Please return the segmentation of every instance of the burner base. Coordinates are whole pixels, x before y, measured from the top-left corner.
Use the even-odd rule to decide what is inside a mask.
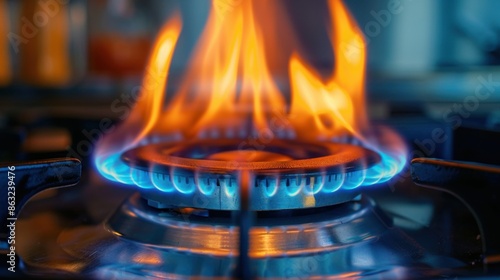
[[[315,253],[324,253],[378,238],[386,233],[391,227],[391,223],[369,198],[362,198],[357,201],[352,201],[329,207],[317,208],[312,211],[303,210],[262,212],[256,215],[255,222],[250,231],[250,248],[249,255],[253,258],[262,258],[291,256]],[[221,213],[187,208],[183,209],[177,208],[163,211],[151,208],[137,193],[127,201],[108,221],[107,225],[110,230],[122,238],[174,252],[183,252],[223,257],[238,256],[239,231],[230,212]]]
[[[235,275],[235,268],[238,261],[237,245],[238,229],[232,225],[231,212],[194,209],[173,209],[165,212],[151,207],[136,193],[126,201],[106,222],[88,225],[71,226],[51,236],[50,254],[35,246],[19,252],[27,271],[41,275],[59,276],[63,278],[112,279],[132,279],[143,278],[166,279],[193,278],[200,279],[232,279]],[[431,255],[400,229],[392,226],[390,218],[369,198],[363,197],[359,200],[328,207],[299,210],[256,212],[255,227],[250,231],[251,241],[248,269],[259,279],[282,279],[286,278],[317,279],[360,278],[364,276],[383,279],[420,278],[442,275],[447,271],[434,269],[432,265],[438,262],[443,267],[452,267],[450,263],[442,264],[450,258]],[[28,244],[41,244],[40,240],[46,240],[47,235],[42,236],[36,231],[26,236],[34,241]]]

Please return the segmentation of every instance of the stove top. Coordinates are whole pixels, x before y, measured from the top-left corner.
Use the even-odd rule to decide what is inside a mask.
[[[246,277],[268,279],[296,278],[301,279],[345,278],[390,279],[476,277],[497,275],[498,241],[494,238],[499,230],[490,212],[495,210],[499,171],[497,166],[446,160],[415,159],[408,170],[388,182],[372,187],[350,189],[327,187],[334,181],[335,173],[324,175],[323,189],[315,192],[317,174],[302,176],[282,174],[285,178],[254,176],[251,198],[260,202],[261,209],[241,208],[230,189],[240,184],[243,177],[219,173],[214,177],[203,177],[203,172],[195,174],[177,173],[172,178],[162,162],[157,162],[156,174],[147,178],[161,177],[162,188],[144,188],[128,187],[103,179],[83,163],[83,173],[80,178],[81,162],[75,159],[55,159],[2,165],[2,174],[15,173],[17,221],[5,211],[1,219],[15,222],[15,274],[9,274],[8,263],[1,275],[38,278],[133,279],[143,277],[154,279],[193,278],[219,278]],[[191,205],[182,200],[164,200],[163,190],[185,191],[195,179],[204,185],[193,193]],[[303,180],[308,194],[317,199],[313,207],[307,207],[307,196],[294,200],[289,187],[300,185],[296,180]],[[140,170],[147,163],[138,159],[141,151],[133,150],[123,156]],[[275,196],[290,200],[285,204],[268,203]],[[220,202],[210,205],[211,196],[217,196]],[[341,144],[338,150],[349,149],[349,144]],[[332,200],[333,194],[340,196],[337,201]],[[5,250],[8,255],[9,247],[3,242]],[[214,190],[223,190],[224,196]],[[374,155],[372,165],[378,161]],[[320,203],[323,199],[333,203]],[[5,235],[7,243],[10,232]],[[21,207],[32,196],[31,200]]]

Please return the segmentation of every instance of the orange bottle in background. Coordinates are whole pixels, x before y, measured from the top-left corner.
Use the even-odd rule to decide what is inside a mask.
[[[12,74],[10,58],[9,51],[9,43],[7,35],[10,31],[8,7],[6,0],[0,0],[0,86],[4,86],[9,84],[12,78]]]
[[[105,77],[115,79],[125,79],[131,77],[137,77],[143,74],[152,44],[152,40],[153,36],[152,32],[153,28],[150,26],[148,10],[142,10],[140,2],[129,0],[103,0],[99,1],[90,1],[89,6],[92,16],[92,21],[90,22],[88,50],[89,54],[89,71],[91,75]]]
[[[24,41],[20,46],[20,73],[19,78],[21,81],[34,86],[48,86],[52,87],[65,86],[70,82],[72,74],[71,71],[69,41],[69,17],[67,4],[61,4],[57,1],[51,1],[47,2],[39,1],[22,1],[20,19],[20,34]],[[45,5],[42,3],[53,3],[50,5]]]

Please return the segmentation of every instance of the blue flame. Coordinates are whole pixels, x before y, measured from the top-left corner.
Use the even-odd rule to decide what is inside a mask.
[[[395,176],[404,168],[407,159],[404,147],[385,147],[385,150],[371,143],[357,141],[360,145],[377,152],[382,160],[369,168],[358,170],[348,170],[343,173],[334,174],[320,173],[316,174],[272,176],[268,178],[255,178],[255,189],[262,192],[262,197],[271,198],[284,192],[288,197],[295,197],[299,195],[313,196],[319,193],[331,194],[341,190],[351,190],[386,182]],[[220,190],[227,196],[234,196],[238,190],[237,178],[229,176],[213,177],[218,175],[205,176],[201,174],[192,176],[175,170],[168,174],[144,171],[127,165],[120,158],[121,152],[108,155],[96,155],[95,163],[99,172],[107,179],[129,185],[134,185],[142,189],[156,189],[165,193],[178,193],[186,195],[198,195],[210,197]],[[149,144],[146,140],[143,144]]]

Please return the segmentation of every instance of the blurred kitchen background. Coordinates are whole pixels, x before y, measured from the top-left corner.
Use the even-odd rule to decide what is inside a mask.
[[[185,25],[172,67],[172,76],[181,72],[204,25],[211,2],[206,0],[48,0],[34,1],[0,0],[0,130],[3,136],[0,159],[9,159],[14,156],[8,152],[17,148],[30,153],[53,152],[77,143],[76,139],[88,137],[82,134],[82,127],[90,131],[104,116],[119,121],[124,113],[113,109],[113,102],[127,97],[140,85],[150,48],[157,32],[166,19],[179,9]],[[348,0],[347,3],[364,33],[368,44],[368,72],[367,91],[372,117],[388,122],[399,117],[424,119],[450,130],[456,129],[466,123],[480,123],[481,127],[497,131],[500,122],[500,0]],[[334,59],[329,49],[329,40],[324,31],[325,19],[318,15],[324,1],[287,0],[287,9],[309,53],[308,59],[319,67],[331,67]],[[239,0],[227,0],[227,6],[235,5]],[[447,154],[434,155],[447,158]]]

